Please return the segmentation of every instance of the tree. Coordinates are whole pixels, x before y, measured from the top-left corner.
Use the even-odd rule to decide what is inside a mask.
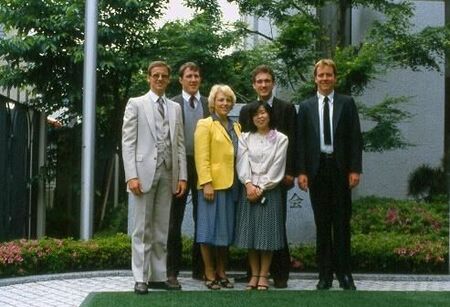
[[[238,38],[233,32],[226,30],[220,20],[216,4],[209,6],[199,5],[197,15],[189,22],[172,22],[159,29],[155,24],[163,13],[168,1],[146,0],[100,0],[98,4],[98,54],[97,79],[95,201],[98,221],[100,204],[106,195],[106,184],[114,153],[120,152],[121,129],[124,106],[130,96],[140,95],[148,90],[145,71],[150,60],[164,59],[175,68],[185,61],[197,61],[210,78],[205,81],[205,91],[209,84],[228,81],[224,76],[234,76],[234,72],[224,66],[221,59]],[[84,53],[84,0],[45,0],[39,1],[5,0],[0,7],[0,22],[8,36],[0,41],[0,87],[26,87],[32,90],[32,105],[48,113],[62,108],[66,109],[66,123],[79,119],[82,113],[82,80]],[[56,187],[54,208],[48,216],[49,234],[61,236],[78,236],[78,227],[80,180],[81,125],[52,132],[52,137],[58,145],[54,168],[56,175]],[[174,75],[168,96],[179,92],[178,77]],[[229,60],[225,65],[231,65],[233,61]]]
[[[261,37],[263,41],[258,48],[271,52],[272,56],[268,57],[280,72],[279,79],[283,85],[290,87],[294,94],[293,101],[299,101],[314,90],[314,85],[310,77],[312,64],[318,58],[332,56],[337,63],[339,70],[339,78],[338,91],[359,96],[373,79],[394,68],[409,68],[413,70],[438,70],[449,45],[450,32],[448,28],[436,28],[428,27],[418,32],[413,32],[410,20],[414,12],[414,6],[409,2],[394,2],[382,0],[358,0],[354,1],[344,0],[335,1],[285,0],[278,1],[266,0],[234,0],[245,14],[268,18],[278,31],[277,36],[270,36],[248,28],[248,25],[242,23],[238,25],[244,34],[255,34]],[[374,123],[374,128],[364,134],[365,150],[378,151],[405,147],[409,145],[402,136],[397,124],[411,115],[401,109],[401,103],[405,102],[406,97],[387,97],[376,106],[361,108],[362,116]],[[356,45],[351,45],[345,29],[348,28],[348,10],[354,7],[368,7],[383,14],[383,20],[375,22],[362,41]],[[334,9],[336,20],[325,20],[324,12],[331,5]],[[386,117],[387,113],[393,116]]]

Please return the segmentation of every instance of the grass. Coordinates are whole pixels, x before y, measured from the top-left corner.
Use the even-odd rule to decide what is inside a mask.
[[[168,292],[151,292],[147,295],[137,295],[131,292],[111,292],[91,293],[80,306],[85,307],[92,307],[137,306],[168,307],[172,306],[193,307],[211,306],[218,307],[222,306],[239,307],[243,306],[266,307],[281,306],[279,307],[297,306],[308,307],[331,306],[335,307],[362,306],[374,307],[381,306],[409,307],[414,306],[434,306],[450,306],[450,292],[404,292],[358,291],[354,292],[340,291],[270,291],[266,292],[254,291],[190,291]]]

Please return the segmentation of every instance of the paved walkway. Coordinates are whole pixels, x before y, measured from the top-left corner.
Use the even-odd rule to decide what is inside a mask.
[[[0,306],[28,307],[79,306],[90,292],[121,291],[132,291],[134,282],[130,271],[105,271],[99,272],[73,273],[35,276],[16,278],[0,279]],[[450,275],[386,275],[364,274],[353,274],[358,290],[366,291],[450,291]],[[316,274],[306,273],[292,273],[289,281],[287,290],[315,290],[316,280]],[[202,291],[206,289],[202,282],[190,279],[188,272],[183,272],[180,279],[183,289],[189,291]],[[243,290],[245,286],[244,282],[235,284],[235,290]],[[342,291],[335,280],[332,291]],[[243,274],[230,272],[229,276],[237,276]],[[271,291],[284,291],[272,288]],[[233,291],[228,289],[220,291]]]

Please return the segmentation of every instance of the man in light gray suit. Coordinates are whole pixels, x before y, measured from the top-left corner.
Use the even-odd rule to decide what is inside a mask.
[[[167,289],[166,284],[166,250],[172,194],[176,197],[182,197],[186,189],[187,174],[182,115],[180,105],[165,97],[165,91],[169,82],[170,74],[170,68],[165,62],[155,61],[149,64],[147,79],[151,90],[142,96],[129,99],[124,113],[122,133],[122,153],[128,192],[130,193],[131,203],[135,205],[135,226],[132,236],[132,269],[135,282],[134,292],[138,294],[148,294],[148,287]]]

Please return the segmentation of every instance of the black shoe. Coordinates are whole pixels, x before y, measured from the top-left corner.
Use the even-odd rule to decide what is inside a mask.
[[[134,292],[137,294],[147,294],[148,292],[148,287],[146,283],[140,282],[136,282],[134,288]]]
[[[353,279],[351,275],[344,275],[343,277],[339,278],[339,284],[340,288],[341,288],[345,290],[356,290],[356,287],[354,283]]]
[[[287,282],[287,280],[274,279],[273,282],[274,280],[274,288],[276,288],[283,289],[288,287]]]
[[[178,290],[182,288],[180,287],[179,287],[176,289],[175,289],[168,284],[168,282],[156,281],[151,281],[147,283],[148,287],[148,288],[152,289],[167,290]]]
[[[331,288],[332,286],[332,281],[323,279],[321,279],[316,286],[316,289],[319,290],[327,290]]]

